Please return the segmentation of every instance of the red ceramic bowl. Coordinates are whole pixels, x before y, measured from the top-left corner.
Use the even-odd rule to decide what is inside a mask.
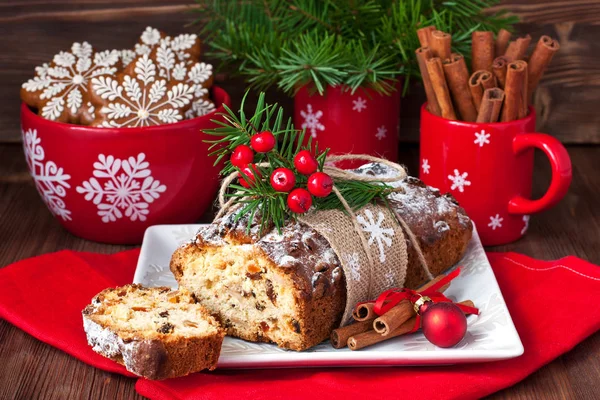
[[[224,112],[223,104],[230,105],[230,96],[223,90],[215,86],[211,92],[218,110],[205,116],[172,124],[139,128],[99,128],[60,123],[44,119],[34,113],[23,103],[21,107],[21,124],[26,160],[37,189],[47,206],[65,228],[75,235],[94,241],[118,244],[135,244],[141,242],[145,229],[150,225],[170,223],[191,223],[197,220],[211,204],[218,188],[220,165],[213,166],[214,158],[208,156],[208,144],[202,142],[209,137],[200,131],[215,127],[214,119],[220,119],[217,113]]]

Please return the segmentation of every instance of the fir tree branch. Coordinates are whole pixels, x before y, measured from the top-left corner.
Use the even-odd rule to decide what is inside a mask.
[[[249,92],[246,92],[238,114],[234,113],[230,108],[225,107],[226,112],[220,115],[227,121],[212,120],[220,127],[203,131],[215,138],[206,142],[210,144],[211,154],[217,157],[217,162],[227,158],[237,146],[250,144],[251,136],[258,131],[269,130],[278,140],[274,149],[266,153],[255,154],[253,162],[247,166],[253,171],[253,177],[249,176],[226,160],[221,174],[226,175],[235,172],[250,185],[245,187],[233,182],[226,196],[235,199],[240,208],[236,213],[235,222],[247,217],[247,230],[253,225],[255,218],[260,218],[260,234],[264,233],[266,228],[273,226],[280,230],[287,221],[295,219],[297,215],[288,208],[286,201],[288,192],[277,192],[270,182],[270,177],[275,169],[283,167],[295,172],[294,158],[300,150],[309,150],[316,158],[319,172],[323,170],[328,150],[319,150],[317,145],[312,143],[312,137],[303,131],[295,130],[291,118],[284,122],[283,109],[279,106],[266,104],[264,93],[260,93],[254,112],[249,118],[243,110]],[[394,189],[382,183],[334,179],[334,184],[352,209],[358,209],[371,202],[382,200]],[[327,209],[344,209],[336,194],[332,193],[325,197],[313,197],[313,205],[316,210]],[[297,172],[294,173],[296,187],[307,187],[308,177]]]
[[[253,87],[264,89],[275,85],[291,95],[303,85],[310,84],[311,89],[322,94],[328,85],[346,85],[352,90],[366,86],[384,93],[394,90],[391,80],[402,75],[407,83],[409,78],[418,74],[414,52],[420,46],[416,33],[417,28],[432,25],[453,35],[453,51],[461,53],[468,59],[470,55],[470,35],[473,30],[497,30],[510,27],[517,19],[502,12],[487,16],[483,10],[496,4],[498,0],[371,0],[358,1],[338,0],[195,0],[199,3],[198,12],[206,14],[210,17],[201,19],[205,24],[202,31],[213,50],[210,54],[221,61],[221,67],[234,71],[245,77]]]

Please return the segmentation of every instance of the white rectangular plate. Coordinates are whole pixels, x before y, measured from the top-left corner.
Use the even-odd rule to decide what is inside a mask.
[[[471,299],[480,310],[480,316],[468,316],[468,330],[464,339],[455,348],[445,349],[439,348],[427,341],[421,332],[395,338],[358,351],[346,349],[334,350],[328,341],[303,352],[283,350],[272,344],[257,343],[226,337],[222,347],[218,368],[314,367],[321,366],[373,366],[396,365],[427,365],[493,361],[521,356],[524,350],[476,231],[475,230],[466,254],[459,264],[462,271],[445,294],[456,301]],[[177,283],[169,268],[170,257],[177,247],[191,239],[202,225],[163,225],[151,226],[146,230],[133,282],[148,286],[168,286],[176,288]]]

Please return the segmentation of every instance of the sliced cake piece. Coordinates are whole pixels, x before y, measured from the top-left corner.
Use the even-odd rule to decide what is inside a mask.
[[[213,370],[216,366],[225,332],[205,308],[195,302],[193,297],[185,290],[174,291],[167,287],[147,288],[134,284],[106,289],[93,298],[91,303],[82,311],[84,327],[88,342],[96,352],[124,365],[132,373],[151,379],[163,379],[182,376],[205,369]]]
[[[201,228],[194,240],[178,248],[172,256],[170,267],[180,286],[189,290],[213,314],[217,316],[229,335],[256,342],[272,342],[285,349],[305,350],[327,339],[340,322],[346,302],[346,277],[337,256],[325,238],[312,228],[300,222],[289,221],[279,232],[274,228],[264,236],[259,236],[259,223],[256,219],[247,232],[248,216],[238,219],[235,208],[211,224]],[[416,237],[432,275],[438,275],[459,261],[465,253],[473,228],[469,218],[451,195],[444,195],[415,178],[409,177],[393,184],[403,190],[389,196],[389,205],[402,217]],[[414,289],[428,280],[412,243],[407,240],[408,262],[405,286]],[[377,164],[369,168],[361,168],[356,172],[367,175],[396,174]]]

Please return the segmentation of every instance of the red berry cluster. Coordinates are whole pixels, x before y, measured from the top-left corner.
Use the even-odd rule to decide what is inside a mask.
[[[290,168],[278,168],[273,171],[270,177],[271,186],[278,192],[289,193],[287,197],[287,204],[291,211],[301,214],[307,212],[312,205],[312,196],[319,197],[326,197],[331,193],[333,186],[333,180],[328,174],[318,171],[318,162],[309,150],[301,150],[295,156],[293,161],[294,167],[298,173],[308,176],[307,188],[296,188],[296,176]],[[251,136],[251,147],[244,145],[240,145],[235,148],[230,159],[232,165],[240,169],[243,177],[238,180],[244,188],[250,188],[257,178],[262,178],[258,169],[253,162],[255,153],[268,153],[274,149],[276,140],[273,134],[267,130]]]

